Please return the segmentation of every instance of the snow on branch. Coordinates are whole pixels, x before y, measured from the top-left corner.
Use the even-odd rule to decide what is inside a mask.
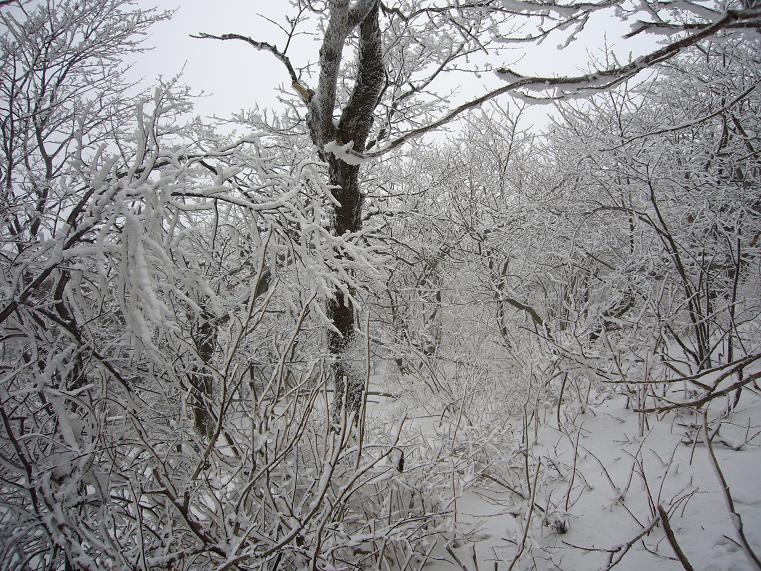
[[[350,165],[359,165],[365,162],[371,161],[373,157],[367,157],[353,150],[354,142],[352,141],[341,146],[337,141],[333,140],[325,144],[323,148],[326,153],[331,153],[339,159]]]
[[[348,16],[349,26],[353,28],[360,24],[370,12],[376,4],[378,0],[358,0],[350,6]]]
[[[548,101],[589,96],[604,90],[611,89],[640,73],[656,65],[669,60],[686,49],[725,30],[761,26],[761,8],[753,8],[744,10],[728,10],[717,20],[688,35],[661,48],[635,59],[628,64],[577,76],[542,77],[522,75],[506,67],[496,70],[497,75],[508,83],[504,86],[486,93],[455,108],[439,119],[402,135],[382,148],[362,154],[362,158],[374,158],[384,155],[411,140],[445,125],[464,113],[500,96],[508,94],[531,101]]]

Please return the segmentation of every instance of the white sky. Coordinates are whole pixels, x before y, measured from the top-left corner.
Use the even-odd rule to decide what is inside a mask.
[[[184,82],[198,92],[202,91],[207,95],[196,103],[196,112],[202,116],[228,116],[233,112],[257,106],[270,108],[277,107],[277,86],[289,87],[290,81],[282,65],[270,54],[258,51],[243,42],[192,39],[189,34],[203,32],[215,34],[236,33],[283,45],[284,34],[273,24],[261,18],[257,13],[281,22],[289,9],[288,0],[184,0],[171,21],[156,25],[145,44],[155,49],[140,57],[132,72],[149,82],[159,75],[170,77],[183,70]],[[654,47],[654,42],[645,36],[625,41],[619,38],[629,29],[626,24],[613,19],[600,18],[593,20],[577,41],[561,52],[555,49],[562,37],[552,37],[539,47],[520,44],[515,59],[525,50],[523,58],[515,64],[509,61],[493,61],[495,67],[506,63],[520,73],[539,75],[563,75],[583,72],[590,53],[598,54],[605,44],[614,49],[622,62],[632,53],[636,56]],[[479,78],[463,74],[443,87],[449,89],[461,81],[458,103],[499,86],[501,80],[490,74]],[[290,56],[296,67],[316,60],[319,46],[315,41],[303,39]],[[178,8],[176,0],[138,0],[141,7]],[[530,114],[534,121],[541,122],[545,110],[540,108]]]
[[[287,84],[287,75],[281,64],[268,54],[257,51],[241,42],[225,42],[189,38],[190,34],[203,32],[216,34],[235,33],[252,36],[262,40],[277,41],[282,37],[273,25],[258,17],[256,13],[277,16],[287,4],[287,0],[184,0],[178,8],[176,1],[158,0],[138,0],[142,7],[157,7],[162,10],[177,8],[177,12],[171,20],[154,26],[152,35],[146,40],[146,45],[155,49],[139,58],[133,71],[148,82],[159,75],[171,77],[183,70],[183,81],[197,92],[203,91],[207,96],[197,101],[196,110],[202,116],[215,115],[226,116],[238,110],[251,108],[256,104],[266,107],[277,106],[275,89],[282,84]]]

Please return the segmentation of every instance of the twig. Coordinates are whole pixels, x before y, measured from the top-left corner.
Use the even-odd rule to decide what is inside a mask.
[[[654,407],[643,409],[635,409],[636,412],[644,413],[653,412],[664,412],[677,409],[684,408],[700,407],[714,399],[728,394],[760,378],[761,378],[761,372],[759,372],[748,376],[719,391],[711,392],[704,396],[695,400],[682,403],[677,403],[660,407]]]
[[[451,543],[447,542],[445,546],[446,550],[459,566],[462,571],[469,571],[468,569],[458,557],[454,551],[453,551]]]
[[[608,565],[605,567],[605,571],[608,571],[618,564],[635,543],[650,533],[660,520],[660,517],[656,517],[651,521],[649,525],[643,528],[637,535],[627,542],[616,547],[610,550],[611,553],[608,559]]]
[[[668,515],[665,509],[659,504],[657,507],[658,512],[662,521],[666,536],[675,553],[685,570],[686,571],[694,571],[694,569],[687,559],[686,556],[680,547],[677,541],[674,533],[670,525]]]
[[[533,513],[533,508],[536,494],[538,478],[541,465],[541,459],[537,464],[534,477],[530,501],[526,521],[523,532],[523,536],[517,552],[507,571],[512,571],[512,570],[522,555],[524,551]]]
[[[565,504],[564,511],[568,512],[569,507],[570,495],[574,484],[577,467],[578,452],[579,442],[579,438],[583,424],[578,428],[574,449],[574,455],[571,475],[570,480],[565,499]]]
[[[272,53],[285,67],[291,79],[293,87],[299,94],[307,104],[314,94],[311,90],[303,85],[299,79],[294,69],[288,56],[274,45],[267,42],[257,41],[252,38],[238,34],[232,33],[216,35],[206,33],[190,34],[191,38],[199,39],[234,40],[239,40],[249,44],[256,49]]]
[[[735,509],[729,486],[720,467],[714,452],[708,430],[707,412],[703,412],[703,427],[706,438],[706,444],[708,451],[710,460],[721,486],[727,507],[732,517],[732,522],[743,549],[746,555],[759,571],[761,571],[761,562],[756,554],[751,547],[745,535],[743,525],[742,517]]]

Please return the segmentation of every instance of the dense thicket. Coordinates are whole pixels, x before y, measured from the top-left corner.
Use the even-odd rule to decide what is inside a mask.
[[[667,24],[690,39],[664,56],[638,63],[653,74],[633,80],[627,66],[612,68],[605,85],[589,75],[555,89],[555,123],[544,133],[526,128],[522,103],[504,100],[463,115],[456,136],[401,157],[386,152],[447,109],[447,100],[427,93],[441,71],[461,65],[512,19],[542,8],[533,4],[480,2],[444,9],[417,2],[396,7],[377,2],[330,3],[317,92],[307,91],[285,55],[272,45],[255,45],[287,61],[300,97],[279,117],[237,116],[243,137],[223,136],[199,119],[188,120],[193,100],[176,80],[137,94],[121,81],[123,56],[141,50],[139,40],[164,14],[136,9],[128,0],[66,1],[0,7],[2,168],[0,257],[0,567],[9,569],[420,568],[459,538],[452,507],[464,487],[497,472],[523,510],[533,514],[543,453],[533,451],[529,427],[548,422],[565,431],[595,395],[627,394],[639,412],[642,434],[666,409],[711,410],[705,421],[717,430],[742,398],[757,398],[761,279],[761,60],[754,23],[756,4],[720,7],[700,22]],[[574,474],[564,500],[543,499],[543,523],[557,530],[566,525]],[[580,6],[552,16],[578,27],[591,7]],[[320,15],[320,7],[306,2],[292,28]],[[342,52],[356,43],[358,60],[339,66]],[[374,147],[383,147],[384,161],[367,161]],[[536,83],[518,79],[514,88],[537,90]],[[591,96],[569,102],[571,90]]]

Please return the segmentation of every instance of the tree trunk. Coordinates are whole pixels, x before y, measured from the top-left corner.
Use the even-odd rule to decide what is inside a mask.
[[[355,368],[348,365],[346,350],[354,335],[355,317],[354,309],[342,291],[337,290],[328,305],[328,315],[331,319],[336,330],[329,330],[328,343],[330,353],[333,358],[333,368],[335,396],[333,410],[333,422],[339,424],[344,398],[347,414],[358,413],[362,400],[363,381],[354,374]],[[355,232],[361,229],[361,214],[363,199],[359,186],[358,173],[359,167],[350,165],[338,159],[331,159],[329,163],[330,184],[335,186],[333,195],[341,205],[335,208],[334,234],[340,236],[347,232]]]
[[[325,145],[333,141],[341,145],[353,142],[353,150],[363,152],[373,121],[373,116],[385,78],[379,17],[379,3],[373,0],[357,1],[350,6],[348,2],[342,0],[332,3],[330,20],[320,52],[320,81],[315,95],[310,99],[308,123],[311,136],[321,157],[328,165],[329,181],[333,187],[333,195],[339,204],[335,209],[333,232],[338,237],[361,230],[363,195],[360,189],[358,165],[351,165],[324,151]],[[328,304],[328,313],[335,329],[328,333],[328,347],[332,357],[335,394],[333,410],[333,422],[340,422],[345,398],[347,415],[358,414],[362,400],[363,380],[347,365],[346,350],[354,335],[355,323],[355,311],[343,291],[336,290],[334,298]],[[347,38],[359,24],[358,67],[353,89],[336,125],[333,118],[340,60]]]
[[[198,323],[194,324],[192,331],[192,339],[198,355],[203,365],[194,365],[189,376],[191,388],[191,409],[193,413],[194,427],[197,432],[208,439],[212,439],[216,426],[212,409],[213,381],[211,374],[207,367],[213,356],[217,335],[217,328],[212,322],[213,316],[203,312]]]

